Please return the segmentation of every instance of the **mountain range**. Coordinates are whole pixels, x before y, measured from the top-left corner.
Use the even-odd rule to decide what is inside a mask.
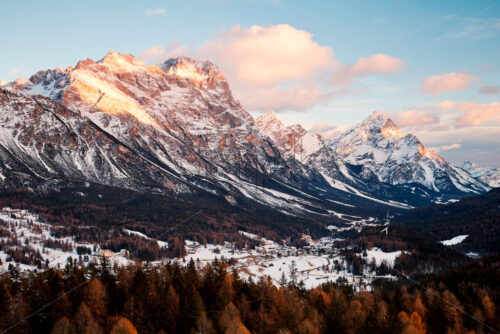
[[[469,161],[465,161],[460,167],[462,169],[468,172],[471,176],[480,181],[490,186],[495,188],[500,187],[500,171],[498,168],[490,167],[481,167]]]
[[[348,221],[370,216],[384,216],[388,211],[396,212],[433,203],[445,203],[467,196],[487,192],[493,184],[473,173],[471,169],[455,167],[426,147],[415,136],[403,134],[386,114],[376,112],[332,142],[317,134],[308,132],[300,125],[285,126],[272,111],[254,119],[234,97],[224,76],[214,64],[181,57],[170,59],[161,64],[148,66],[134,56],[111,51],[101,60],[82,60],[74,67],[40,71],[29,78],[3,84],[0,93],[0,185],[4,188],[28,188],[34,191],[55,191],[71,182],[110,186],[141,192],[158,194],[177,199],[208,195],[222,200],[227,206],[245,209],[248,203],[256,203],[285,215],[322,218],[334,221]]]

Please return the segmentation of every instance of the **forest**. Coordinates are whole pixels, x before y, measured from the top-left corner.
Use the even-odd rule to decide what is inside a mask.
[[[407,227],[416,232],[437,241],[446,240],[458,235],[469,235],[462,243],[453,246],[453,248],[464,253],[472,251],[482,254],[498,254],[500,251],[500,188],[494,188],[484,195],[466,197],[455,203],[444,205],[440,204],[414,209],[394,219],[393,223]]]
[[[330,283],[307,291],[291,272],[290,277],[283,277],[278,287],[267,279],[245,281],[224,262],[216,261],[201,268],[193,261],[184,265],[169,263],[158,268],[147,264],[124,267],[111,267],[105,259],[98,265],[81,266],[77,261],[69,261],[63,269],[50,269],[35,273],[23,274],[13,265],[0,278],[0,333],[257,333],[491,333],[500,330],[499,310],[500,294],[500,256],[489,256],[437,275],[432,274],[419,281],[397,280],[377,280],[370,291],[354,291],[352,287]]]

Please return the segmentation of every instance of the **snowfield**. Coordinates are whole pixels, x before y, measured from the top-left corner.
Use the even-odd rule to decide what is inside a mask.
[[[448,240],[441,241],[439,242],[446,246],[450,246],[462,243],[468,236],[469,235],[460,235]]]

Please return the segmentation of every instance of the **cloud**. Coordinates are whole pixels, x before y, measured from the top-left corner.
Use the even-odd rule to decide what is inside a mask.
[[[171,42],[167,45],[165,49],[160,45],[157,45],[150,48],[142,51],[139,56],[145,63],[152,64],[157,64],[166,60],[173,57],[184,56],[189,55],[191,52],[186,48],[182,45],[180,41],[175,40]]]
[[[18,67],[14,68],[13,68],[8,71],[8,73],[12,75],[16,75],[20,72],[20,68]]]
[[[459,127],[476,126],[491,122],[500,123],[500,103],[498,102],[487,103],[469,102],[461,103],[457,104],[448,100],[441,103],[440,108],[443,110],[452,110],[463,111],[463,114],[455,119],[455,126]]]
[[[411,127],[424,126],[432,124],[439,124],[439,117],[424,110],[414,109],[408,109],[395,112],[390,115],[392,120],[394,121],[397,126],[402,128],[407,127]]]
[[[350,78],[370,74],[385,74],[400,70],[405,64],[397,58],[379,54],[361,58],[353,65],[343,65],[334,59],[334,52],[331,47],[322,45],[314,41],[312,33],[295,28],[287,24],[280,24],[266,27],[256,25],[248,28],[237,25],[226,31],[221,32],[195,49],[189,50],[179,42],[171,43],[166,50],[159,45],[143,51],[140,56],[148,63],[161,61],[173,56],[189,55],[197,59],[208,60],[216,63],[228,80],[235,95],[246,109],[257,111],[274,110],[293,110],[300,111],[308,109],[333,97],[345,94],[351,90],[345,88],[348,81],[334,83],[331,79],[332,73],[339,69],[348,70],[346,76]]]
[[[500,18],[465,18],[461,25],[460,24],[459,29],[454,30],[447,34],[442,37],[444,38],[462,39],[475,40],[487,39],[497,35],[500,31]]]
[[[326,99],[331,95],[324,92],[315,85],[296,85],[288,87],[282,87],[277,85],[273,86],[260,88],[253,88],[249,90],[244,89],[238,92],[238,97],[246,108],[253,110],[265,110],[270,109],[275,110],[288,110],[303,111],[314,106],[321,101]]]
[[[360,58],[353,64],[346,64],[338,66],[332,73],[332,82],[335,84],[344,84],[348,83],[353,79],[357,77],[374,74],[388,75],[402,70],[407,66],[404,62],[398,58],[379,53],[369,56]]]
[[[257,85],[270,85],[305,77],[322,69],[329,68],[336,63],[333,59],[334,53],[330,47],[322,46],[312,40],[312,34],[285,24],[267,27],[255,26],[246,29],[236,25],[227,32],[220,33],[214,40],[206,42],[200,47],[199,54],[207,58],[216,60],[220,65],[228,71],[227,75],[240,82]]]
[[[446,92],[460,90],[468,89],[473,82],[479,80],[479,79],[471,75],[466,71],[462,71],[458,72],[454,72],[441,75],[432,76],[427,78],[423,81],[420,89],[422,93],[431,95],[435,95]]]
[[[434,151],[439,152],[447,151],[461,148],[463,146],[459,143],[452,143],[454,144],[439,146],[435,147],[431,147]]]
[[[285,24],[281,24],[267,27],[257,26],[246,28],[236,25],[228,31],[219,33],[215,38],[202,44],[196,52],[197,57],[201,59],[210,59],[218,65],[230,83],[237,97],[245,107],[251,110],[264,110],[273,109],[278,111],[286,109],[300,111],[305,110],[330,97],[333,93],[327,89],[322,88],[319,82],[324,72],[328,71],[336,65],[333,49],[329,47],[320,45],[313,40],[312,34]]]
[[[357,62],[350,67],[349,72],[354,76],[364,75],[371,74],[388,74],[400,71],[405,67],[405,63],[400,59],[383,54],[377,54],[366,57],[359,58]]]
[[[161,8],[156,8],[158,9],[154,9],[146,10],[145,15],[146,13],[146,17],[147,16],[164,15],[166,13],[165,9]]]
[[[349,127],[344,125],[334,125],[324,122],[318,122],[313,125],[309,130],[309,132],[320,134],[323,137],[327,139],[333,140],[338,138],[339,137],[349,129]]]
[[[479,93],[484,94],[497,94],[500,92],[500,88],[497,86],[485,86],[481,85],[479,88]]]

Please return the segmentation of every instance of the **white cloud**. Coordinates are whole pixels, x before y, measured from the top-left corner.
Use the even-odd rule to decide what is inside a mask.
[[[146,13],[146,17],[147,16],[164,15],[166,13],[165,9],[161,8],[156,8],[158,9],[154,9],[146,10],[145,15]]]
[[[439,152],[447,151],[461,148],[463,146],[459,143],[455,143],[447,145],[446,145],[434,147],[431,147],[434,151]]]

